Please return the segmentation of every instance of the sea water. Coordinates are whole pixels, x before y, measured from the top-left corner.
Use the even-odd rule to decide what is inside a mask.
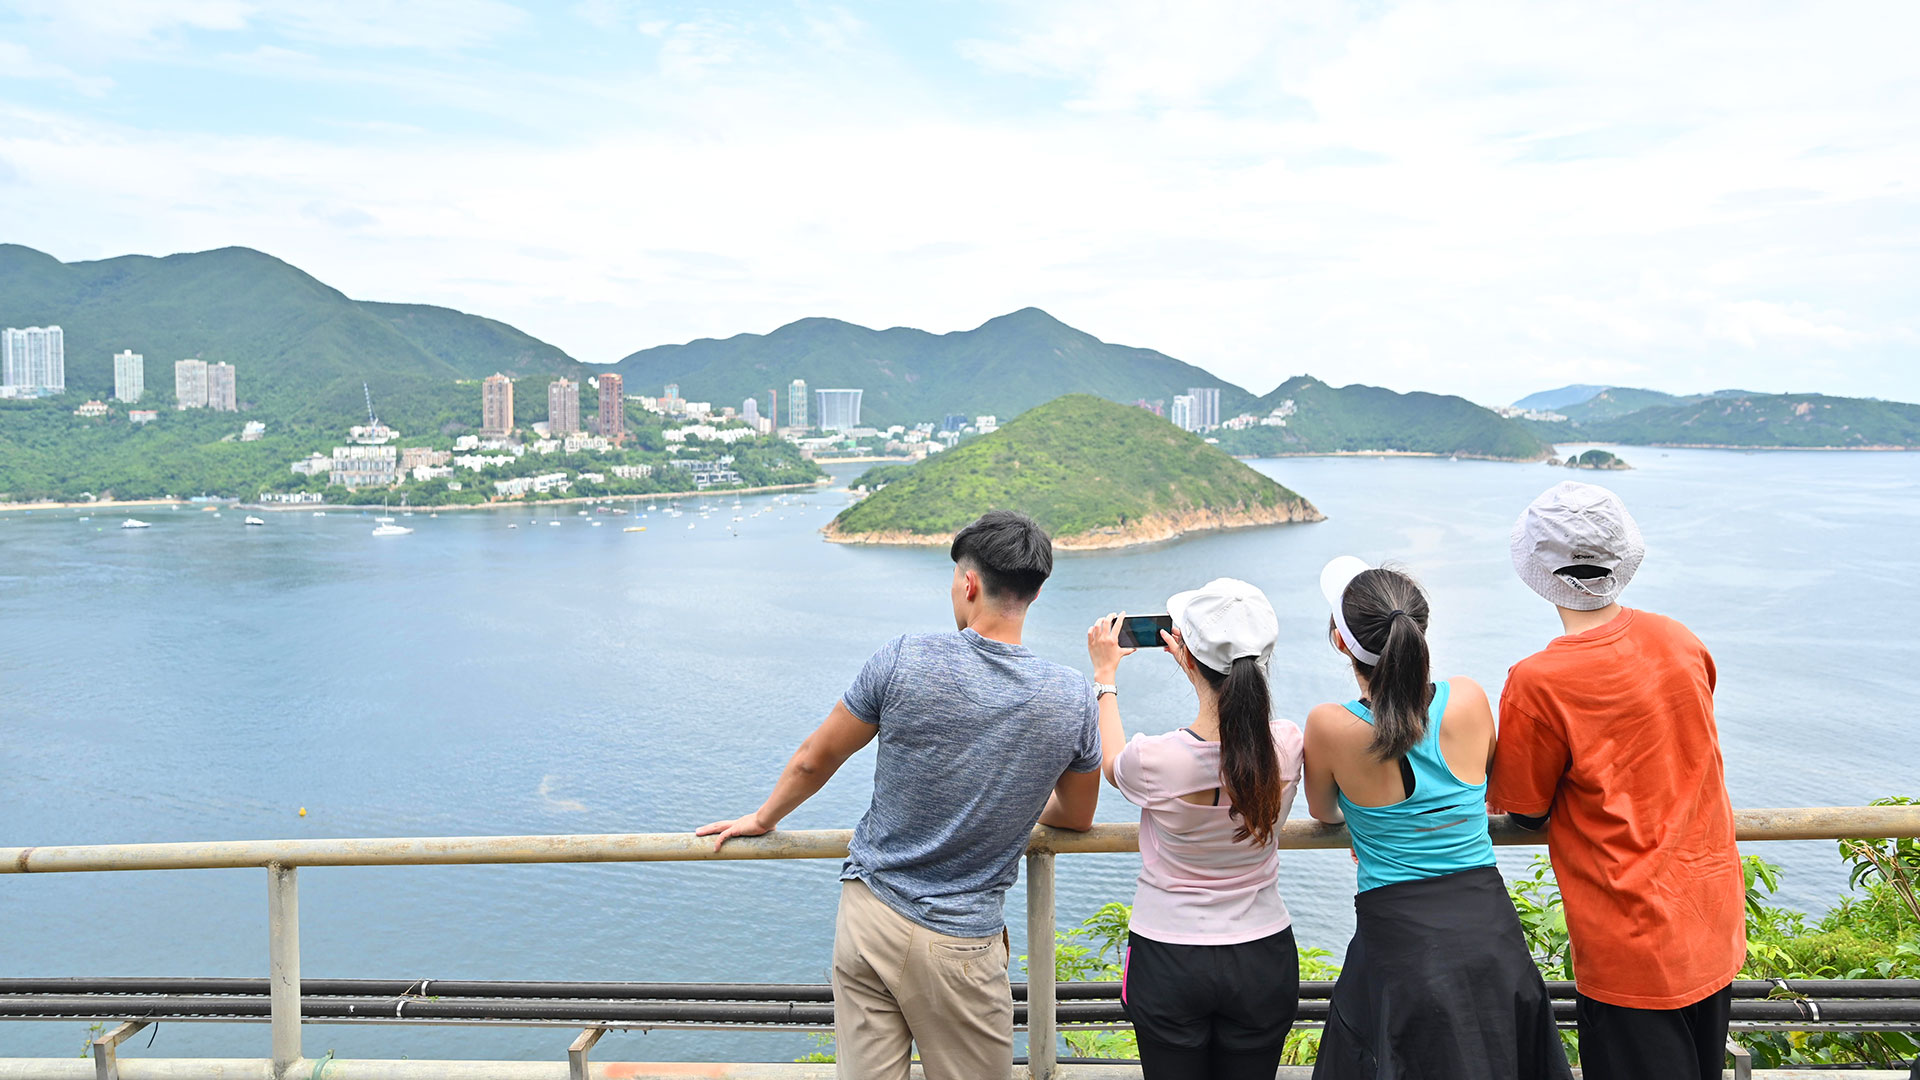
[[[120,531],[116,513],[0,513],[0,846],[257,838],[679,831],[757,808],[786,759],[880,643],[900,633],[951,628],[945,550],[844,547],[818,538],[858,469],[837,469],[835,486],[789,497],[713,495],[591,525],[570,506],[413,515],[413,535],[375,539],[371,513],[267,513],[264,528],[185,508],[136,510],[153,528]],[[1640,520],[1650,551],[1627,601],[1683,620],[1711,647],[1719,667],[1719,721],[1735,806],[1847,805],[1920,789],[1914,706],[1920,698],[1920,636],[1913,630],[1920,562],[1920,455],[1624,449],[1633,471],[1577,474],[1537,465],[1355,456],[1255,462],[1326,512],[1327,522],[1229,532],[1115,552],[1063,554],[1030,619],[1027,641],[1040,654],[1086,669],[1084,630],[1106,611],[1162,612],[1168,594],[1228,574],[1266,589],[1281,617],[1273,686],[1283,716],[1354,695],[1349,672],[1328,646],[1316,574],[1337,553],[1404,563],[1432,590],[1436,674],[1473,676],[1496,696],[1508,665],[1559,633],[1555,615],[1511,574],[1507,532],[1530,497],[1569,476],[1614,487]],[[825,982],[829,966],[837,864],[784,862],[306,869],[300,873],[302,972],[309,977]],[[0,976],[265,976],[266,873],[234,870],[0,876]],[[309,1026],[308,1055],[560,1058],[572,1033],[554,1029]],[[1352,929],[1353,868],[1345,852],[1283,852],[1281,882],[1302,943],[1340,953]],[[789,1060],[811,1048],[799,1033],[611,1033],[594,1052],[601,1060]],[[1121,707],[1128,731],[1163,732],[1192,721],[1192,693],[1164,653],[1139,653],[1121,665]],[[1062,926],[1131,893],[1137,855],[1063,856],[1058,866]],[[163,1024],[125,1049],[146,1056],[265,1056],[264,1025]],[[1748,845],[1786,868],[1785,901],[1819,911],[1846,885],[1831,842]],[[782,825],[793,828],[851,827],[870,795],[871,749]],[[82,1022],[0,1022],[0,1054],[73,1055],[87,1034]],[[1025,951],[1019,887],[1007,905],[1016,954]],[[1107,790],[1100,820],[1131,821],[1133,809]],[[1538,849],[1503,850],[1510,876]]]

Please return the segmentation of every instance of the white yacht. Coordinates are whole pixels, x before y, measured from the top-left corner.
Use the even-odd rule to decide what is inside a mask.
[[[392,524],[391,519],[387,519],[387,523],[377,525],[371,534],[376,537],[406,535],[415,531],[411,528]]]
[[[249,515],[245,517],[244,524],[249,527],[256,526],[263,526],[267,523],[263,519],[256,516]]]
[[[122,523],[120,528],[125,529],[145,529],[151,527],[149,523],[132,518],[127,518]]]

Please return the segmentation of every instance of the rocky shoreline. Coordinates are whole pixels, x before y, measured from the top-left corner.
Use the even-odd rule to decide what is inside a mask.
[[[1303,498],[1277,506],[1247,511],[1198,510],[1176,515],[1151,515],[1125,526],[1115,526],[1054,538],[1054,548],[1066,551],[1106,550],[1166,542],[1191,534],[1241,528],[1324,521],[1325,515]],[[832,543],[901,546],[949,546],[953,533],[923,534],[900,531],[856,533],[840,532],[834,522],[821,529],[824,538]]]

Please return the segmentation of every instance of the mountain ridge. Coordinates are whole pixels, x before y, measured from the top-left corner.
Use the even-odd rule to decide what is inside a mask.
[[[113,390],[112,354],[126,348],[146,356],[146,401],[172,405],[171,363],[186,356],[235,364],[241,402],[266,405],[282,416],[352,414],[363,409],[361,382],[372,383],[377,399],[401,406],[408,397],[435,397],[453,380],[478,377],[500,367],[520,374],[572,372],[581,366],[565,352],[496,320],[434,306],[359,301],[271,254],[237,246],[163,256],[130,255],[69,263],[22,245],[0,243],[0,317],[9,325],[61,325],[65,334],[68,390],[104,398]]]
[[[938,334],[901,325],[880,330],[820,315],[795,320],[764,334],[743,334],[656,346],[629,354],[614,365],[630,386],[651,388],[672,382],[717,404],[733,404],[771,389],[784,396],[791,379],[804,378],[809,388],[856,387],[863,389],[863,421],[881,425],[940,419],[947,414],[1013,416],[1065,394],[1086,392],[1124,403],[1140,399],[1167,402],[1192,387],[1219,387],[1223,418],[1243,409],[1256,398],[1249,390],[1156,350],[1109,343],[1059,320],[1038,307],[1028,306],[989,319],[971,329]],[[1044,370],[1038,360],[1056,361]]]

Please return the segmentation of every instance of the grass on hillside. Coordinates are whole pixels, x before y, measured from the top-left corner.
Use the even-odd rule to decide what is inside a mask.
[[[1284,506],[1299,499],[1297,494],[1148,412],[1088,395],[1069,395],[1032,410],[993,433],[971,440],[912,467],[877,493],[842,512],[834,524],[845,533],[900,532],[929,535],[953,532],[988,509],[1009,508],[1025,511],[1056,537],[1129,526],[1147,517],[1205,509],[1231,512]]]

